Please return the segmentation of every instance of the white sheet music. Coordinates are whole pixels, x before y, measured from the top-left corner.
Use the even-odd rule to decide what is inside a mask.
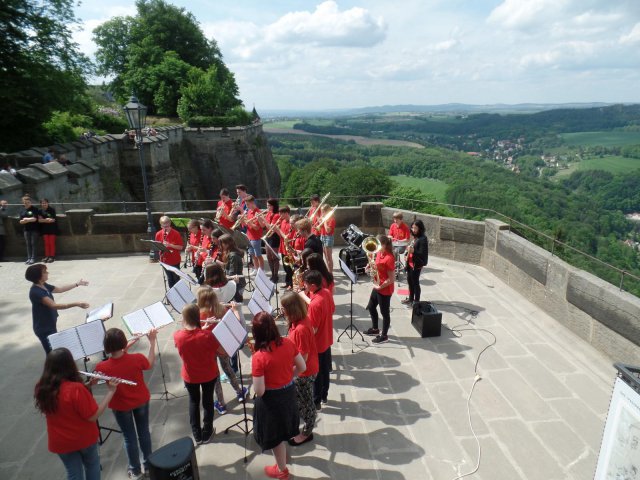
[[[150,319],[151,323],[154,328],[160,328],[169,324],[173,323],[174,319],[173,318],[162,302],[157,302],[144,308],[144,310]]]
[[[266,275],[262,269],[259,269],[256,275],[254,282],[256,286],[261,292],[265,299],[270,300],[273,295],[275,289],[275,285]]]
[[[170,271],[174,273],[180,277],[180,278],[193,285],[198,285],[198,282],[189,275],[187,273],[183,272],[179,269],[162,262],[160,262],[160,264],[165,270]]]
[[[356,273],[351,270],[345,262],[341,259],[339,259],[339,262],[341,269],[350,280],[352,284],[356,284],[357,282],[357,277]]]
[[[252,315],[254,316],[263,311],[259,304],[252,298],[253,299],[250,299],[248,303],[248,307]]]
[[[228,310],[223,318],[213,330],[213,333],[227,354],[230,356],[234,355],[247,338],[247,333],[237,317],[232,310]]]
[[[71,353],[74,359],[77,360],[85,357],[85,355],[79,338],[75,328],[71,328],[51,335],[48,338],[52,349],[61,348],[67,348]]]
[[[77,332],[84,351],[85,356],[93,355],[104,350],[104,345],[103,347],[105,332],[104,324],[101,322],[92,322],[83,324],[76,327]]]
[[[114,305],[112,301],[92,310],[87,313],[86,323],[88,323],[97,320],[101,320],[103,321],[112,318],[113,314],[113,309]]]
[[[251,300],[255,301],[261,310],[268,313],[272,313],[273,309],[268,300],[264,298],[260,291],[256,288],[253,293]]]
[[[129,332],[131,335],[142,334],[146,334],[153,326],[144,309],[141,309],[130,313],[123,316],[122,319]]]
[[[194,295],[189,288],[186,282],[182,280],[180,280],[167,292],[166,297],[169,302],[172,306],[177,312],[181,312],[185,305],[189,303],[193,303],[196,299]]]

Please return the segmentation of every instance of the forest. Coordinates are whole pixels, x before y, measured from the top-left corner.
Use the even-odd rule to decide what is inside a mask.
[[[440,147],[429,146],[423,149],[381,146],[361,146],[354,143],[322,137],[291,135],[270,135],[270,144],[282,176],[282,198],[306,198],[313,193],[332,192],[330,203],[353,204],[386,196],[396,197],[383,200],[387,205],[441,215],[480,219],[488,217],[496,218],[496,212],[505,216],[502,220],[519,222],[556,240],[629,272],[640,275],[640,259],[638,252],[622,242],[627,239],[639,239],[638,226],[624,217],[625,212],[640,211],[640,169],[631,174],[616,174],[598,171],[579,171],[557,182],[514,173],[494,163]],[[617,285],[620,278],[609,269],[548,239],[514,223],[518,233],[569,261],[574,265],[597,274]],[[401,187],[388,177],[396,175],[440,180],[448,184],[445,203],[488,210],[460,209],[438,203],[433,195],[425,194],[414,188]],[[640,296],[640,287],[628,279],[624,287]],[[343,199],[338,196],[352,196]]]

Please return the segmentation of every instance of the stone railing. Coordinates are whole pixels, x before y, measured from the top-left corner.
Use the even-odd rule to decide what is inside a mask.
[[[406,220],[423,219],[429,239],[430,255],[483,266],[519,294],[526,298],[614,361],[640,365],[640,299],[584,271],[572,266],[510,231],[507,224],[496,220],[476,221],[449,218],[403,211]],[[91,209],[67,211],[66,215],[59,215],[60,234],[57,244],[60,257],[80,255],[128,254],[136,252],[148,252],[149,246],[139,240],[146,237],[146,215],[142,213],[116,214],[95,214]],[[382,203],[372,202],[356,207],[339,207],[335,213],[338,234],[350,224],[358,225],[364,232],[373,234],[382,233],[391,222],[394,210],[384,207]],[[16,218],[10,218],[5,224],[7,232],[7,255],[15,259],[23,259],[25,250],[22,229]],[[212,218],[216,211],[192,211],[188,212],[165,212],[172,217],[195,218]],[[337,247],[344,244],[339,234],[335,236]],[[156,226],[161,213],[154,213],[154,222]]]

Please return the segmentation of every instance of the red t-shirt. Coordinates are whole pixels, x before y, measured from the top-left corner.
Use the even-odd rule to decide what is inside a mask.
[[[68,453],[86,448],[96,443],[99,437],[98,427],[95,421],[87,420],[98,411],[98,405],[90,391],[81,382],[63,381],[59,388],[57,409],[54,413],[46,415],[48,438],[48,448],[50,452],[58,454]]]
[[[334,235],[335,232],[336,220],[334,216],[332,216],[323,224],[320,230],[320,234],[326,236],[330,236]]]
[[[266,389],[276,389],[284,387],[292,381],[293,375],[294,358],[298,353],[296,346],[291,340],[286,337],[282,339],[282,343],[278,348],[273,341],[270,345],[271,351],[267,350],[260,350],[255,352],[252,356],[252,377],[264,377],[265,385]]]
[[[189,330],[184,329],[174,332],[174,343],[183,362],[181,373],[183,380],[188,383],[203,383],[208,382],[219,376],[216,353],[219,347],[219,343],[210,330],[199,329]]]
[[[211,248],[212,241],[210,236],[206,235],[208,236],[204,236],[201,242],[201,248],[205,250],[201,252],[198,255],[196,263],[197,266],[202,266],[204,261],[207,257]]]
[[[320,354],[325,351],[333,344],[333,321],[332,317],[335,306],[331,293],[326,288],[322,288],[316,292],[309,292],[310,302],[308,306],[308,317],[314,329],[316,329],[315,335],[317,350]]]
[[[402,222],[399,227],[395,222],[389,227],[389,236],[393,241],[408,240],[410,235],[410,230],[406,223]]]
[[[146,403],[150,400],[150,393],[145,383],[144,378],[143,371],[150,369],[149,361],[145,355],[138,353],[131,354],[125,353],[119,358],[111,358],[96,365],[95,370],[106,375],[136,382],[137,386],[119,384],[113,397],[108,406],[113,410],[126,411],[136,408]]]
[[[219,223],[225,227],[230,229],[234,225],[235,221],[232,219],[231,214],[233,203],[233,201],[229,199],[228,201],[224,202],[220,199],[217,204],[217,210],[224,205],[224,209],[223,211],[226,216],[222,215],[220,218]]]
[[[322,277],[322,288],[329,290],[329,291],[331,294],[333,296],[335,292],[335,281],[329,284],[326,279],[327,278]]]
[[[283,234],[284,234],[287,239],[291,239],[289,235],[292,229],[291,225],[289,221],[285,219],[280,219],[280,223],[279,228]],[[286,248],[284,239],[283,237],[280,243],[279,252],[279,253],[286,254]]]
[[[247,223],[247,235],[250,240],[260,240],[262,236],[263,228],[260,224],[258,220]],[[260,209],[256,208],[247,212],[247,220],[250,220],[256,217],[257,214],[261,212]]]
[[[165,241],[170,244],[183,246],[183,240],[179,232],[172,228],[171,228],[167,234],[162,229],[156,232],[155,240],[162,243]],[[164,252],[160,252],[160,258],[161,262],[171,265],[178,265],[181,261],[181,255],[180,250],[173,249],[169,249]]]
[[[266,223],[270,226],[276,223],[276,225],[279,221],[280,216],[278,212],[273,212],[269,211],[265,216],[265,219]]]
[[[392,253],[389,253],[385,251],[381,251],[376,254],[375,263],[378,271],[379,283],[380,285],[389,278],[389,271],[395,271],[395,259]],[[394,291],[394,284],[393,282],[383,289],[379,290],[379,293],[386,296],[392,295]]]
[[[300,252],[304,249],[304,245],[306,241],[305,237],[299,236],[294,240],[293,246],[296,251]]]
[[[195,233],[190,233],[189,238],[189,245],[193,246],[197,248],[200,247],[202,239],[202,232],[199,228],[198,231],[194,234]],[[191,254],[191,258],[192,264],[195,264],[195,257],[196,253],[194,249],[190,252]]]
[[[318,373],[319,369],[318,354],[315,337],[311,324],[308,318],[307,318],[296,324],[292,325],[288,333],[288,337],[293,341],[298,351],[303,357],[307,354],[306,365],[306,369],[303,373],[299,373],[299,377],[306,377],[314,375]]]

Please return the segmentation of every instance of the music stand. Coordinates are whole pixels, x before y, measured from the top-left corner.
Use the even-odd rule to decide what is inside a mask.
[[[363,342],[367,343],[366,342],[363,335],[359,330],[353,323],[353,285],[357,283],[357,276],[342,259],[339,259],[339,263],[342,271],[349,280],[350,284],[350,323],[338,337],[337,342],[339,342],[341,337],[345,334],[351,339],[352,343],[352,353],[354,353],[353,344],[353,340],[356,335],[356,331],[361,337]]]
[[[252,258],[248,250],[246,251],[247,255],[247,276],[248,280],[246,284],[245,289],[247,292],[252,292],[255,288],[252,281],[251,274],[250,263],[252,262]]]
[[[271,282],[271,280],[266,277],[266,272],[265,274],[263,270],[264,278],[270,282],[274,284],[274,288],[276,303],[276,307],[272,313],[275,317],[281,314],[281,310],[279,306],[279,295],[278,288],[276,283]],[[267,250],[271,252],[279,261],[279,254],[265,241],[265,245]]]
[[[213,333],[216,337],[227,354],[231,357],[237,353],[248,337],[245,325],[235,314],[232,310],[228,310],[224,317],[213,330]],[[247,409],[247,400],[245,397],[243,401],[243,418],[226,428],[224,433],[228,434],[229,430],[236,427],[245,435],[244,439],[245,457],[244,462],[247,463],[247,437],[254,427],[248,424],[254,420],[248,416]],[[239,379],[242,393],[245,387],[242,371],[242,362],[239,354],[238,356]]]

